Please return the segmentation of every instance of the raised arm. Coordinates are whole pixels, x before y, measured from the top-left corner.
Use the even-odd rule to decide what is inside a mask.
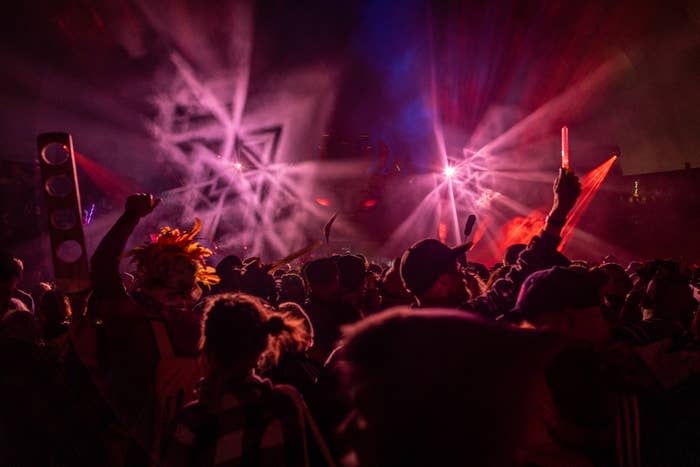
[[[124,212],[101,241],[91,259],[91,272],[94,289],[98,290],[124,292],[119,271],[119,263],[127,242],[141,218],[153,211],[160,201],[149,194],[132,194],[127,199]]]
[[[569,213],[573,207],[580,193],[580,184],[578,178],[570,170],[561,169],[553,185],[554,197],[552,207],[546,219],[546,224],[539,236],[534,236],[530,241],[527,248],[521,252],[517,262],[506,277],[495,282],[490,290],[485,294],[469,301],[464,305],[465,309],[494,317],[506,312],[514,306],[522,282],[533,272],[568,263],[567,259],[556,250],[561,239],[560,234]]]
[[[578,178],[570,170],[561,168],[554,183],[553,190],[554,199],[552,207],[546,219],[546,224],[543,233],[559,238],[562,229],[566,222],[567,216],[575,204],[580,194],[581,190],[580,184]]]

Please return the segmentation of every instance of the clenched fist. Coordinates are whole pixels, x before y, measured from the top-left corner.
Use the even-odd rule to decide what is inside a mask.
[[[131,194],[127,199],[125,207],[125,211],[128,213],[133,213],[139,217],[143,217],[151,213],[160,202],[160,198],[155,198],[153,195],[145,193]]]

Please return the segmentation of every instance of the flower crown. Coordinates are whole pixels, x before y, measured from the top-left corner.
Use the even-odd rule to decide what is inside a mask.
[[[159,234],[151,234],[150,243],[143,244],[130,251],[127,256],[132,256],[132,262],[136,264],[137,268],[149,271],[157,270],[156,265],[163,254],[173,253],[182,254],[188,258],[195,267],[195,278],[197,282],[207,286],[218,284],[220,280],[214,268],[206,264],[205,259],[212,255],[212,251],[195,240],[196,235],[201,231],[202,225],[200,219],[196,218],[193,228],[188,232],[166,226],[162,227]]]

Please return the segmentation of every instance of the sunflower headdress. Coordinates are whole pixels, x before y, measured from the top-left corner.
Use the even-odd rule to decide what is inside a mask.
[[[200,219],[195,219],[195,224],[191,230],[187,231],[167,226],[162,227],[159,233],[151,235],[151,241],[135,248],[126,255],[132,257],[132,263],[135,263],[140,273],[148,283],[158,284],[173,287],[173,280],[178,283],[174,287],[186,287],[187,275],[197,283],[208,286],[218,284],[220,280],[214,268],[206,264],[205,259],[212,255],[212,251],[199,243],[195,239],[202,226]],[[181,279],[171,279],[172,275],[181,277]]]

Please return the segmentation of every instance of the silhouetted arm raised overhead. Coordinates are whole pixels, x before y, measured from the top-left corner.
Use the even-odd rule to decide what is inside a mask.
[[[578,178],[569,170],[561,169],[553,185],[554,200],[544,228],[540,235],[532,238],[525,250],[521,252],[515,265],[505,277],[495,282],[490,290],[485,294],[470,300],[463,305],[464,309],[493,317],[497,316],[508,311],[514,306],[520,287],[525,279],[534,272],[556,266],[568,265],[568,259],[556,250],[561,240],[560,236],[561,230],[566,222],[566,218],[576,202],[581,190]]]
[[[161,201],[148,194],[133,194],[127,200],[124,212],[101,241],[91,259],[91,273],[94,290],[103,291],[118,292],[125,293],[119,272],[119,263],[124,251],[127,242],[141,218],[149,214]]]

